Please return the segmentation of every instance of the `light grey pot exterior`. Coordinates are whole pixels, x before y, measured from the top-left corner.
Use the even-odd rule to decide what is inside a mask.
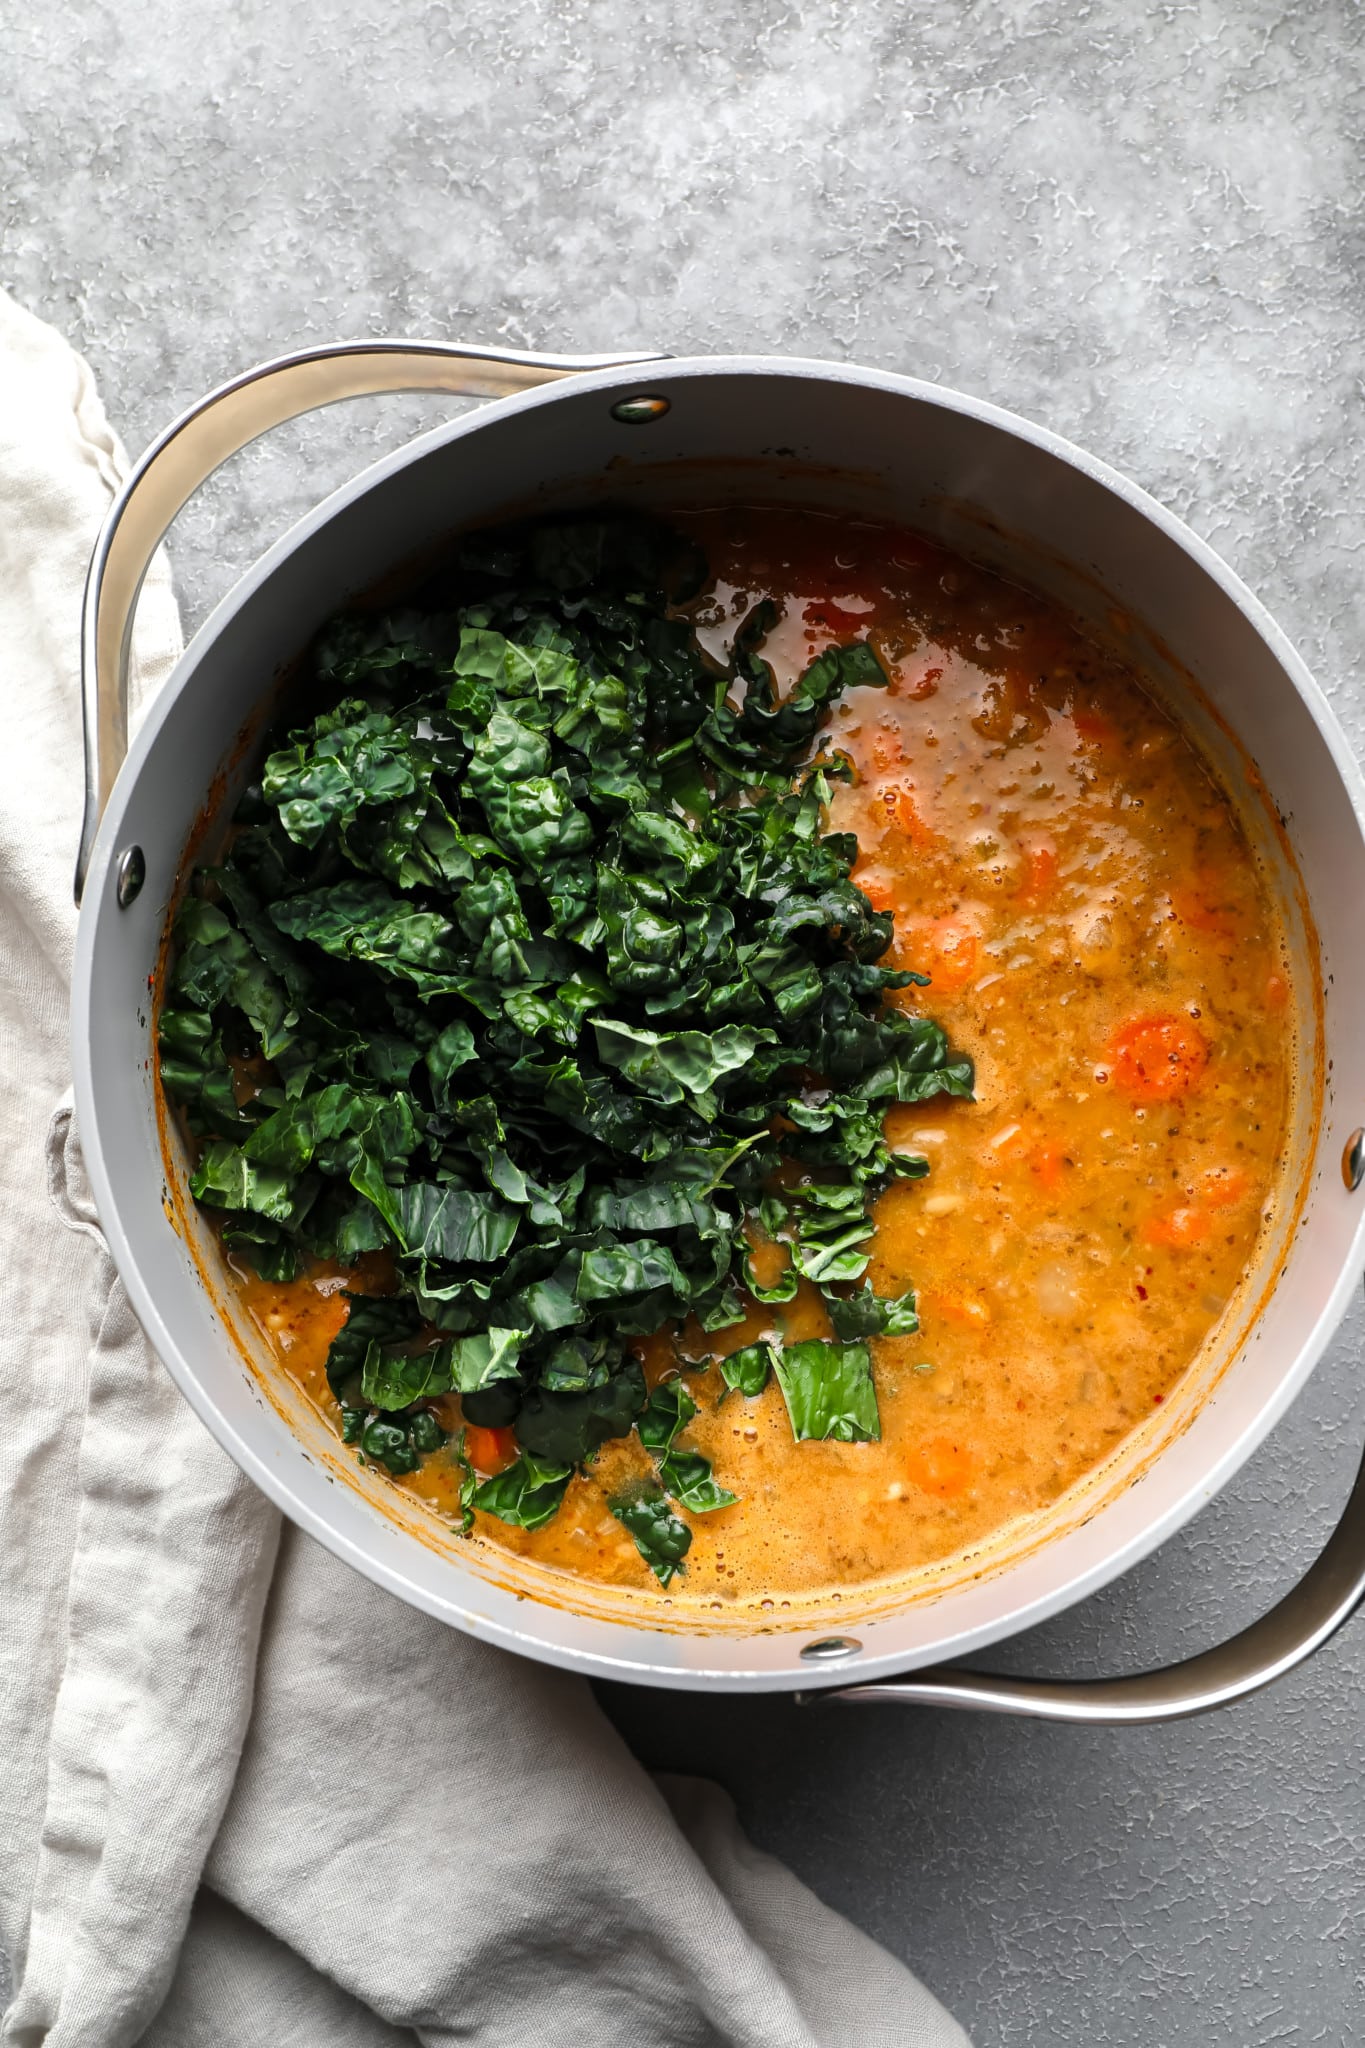
[[[95,842],[80,920],[73,1001],[73,1050],[78,1121],[108,1243],[150,1340],[212,1434],[291,1518],[357,1568],[429,1614],[517,1651],[594,1674],[670,1686],[776,1690],[904,1672],[976,1649],[1040,1621],[1131,1566],[1207,1501],[1256,1447],[1301,1387],[1337,1324],[1362,1265],[1362,1203],[1345,1189],[1338,1165],[1349,1130],[1365,1118],[1365,951],[1359,944],[1365,873],[1362,780],[1324,698],[1267,614],[1211,550],[1138,490],[1061,439],[980,402],[896,376],[824,363],[738,358],[685,360],[586,375],[492,405],[419,440],[336,494],[268,553],[195,638],[132,744]],[[1290,926],[1303,983],[1322,978],[1323,1012],[1303,1019],[1305,1070],[1318,1061],[1327,1080],[1320,1128],[1304,1089],[1291,1149],[1306,1194],[1299,1214],[1282,1214],[1260,1273],[1170,1405],[1102,1470],[1051,1509],[1027,1543],[1004,1542],[944,1571],[906,1600],[795,1611],[766,1633],[710,1633],[596,1605],[558,1605],[547,1587],[501,1581],[473,1546],[427,1531],[377,1475],[357,1472],[300,1396],[264,1393],[259,1349],[211,1282],[212,1242],[183,1203],[169,1202],[156,1109],[150,988],[189,838],[215,777],[228,805],[247,773],[238,738],[258,724],[273,680],[328,615],[444,534],[515,511],[556,510],[601,493],[630,502],[811,501],[915,527],[1057,598],[1153,673],[1243,796]],[[145,855],[147,882],[126,910],[115,900],[118,855],[135,844]],[[619,424],[611,406],[640,390],[669,398],[670,409],[646,426]],[[800,1652],[835,1628],[853,1644],[835,1670],[816,1670]]]

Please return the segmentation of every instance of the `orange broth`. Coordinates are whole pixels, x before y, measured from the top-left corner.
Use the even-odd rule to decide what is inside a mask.
[[[880,1294],[917,1289],[921,1334],[872,1340],[882,1441],[795,1443],[777,1385],[755,1399],[727,1396],[715,1366],[687,1380],[700,1411],[685,1433],[739,1503],[695,1518],[685,1574],[664,1594],[606,1502],[653,1467],[635,1436],[606,1444],[547,1526],[528,1534],[480,1514],[472,1540],[597,1585],[640,1589],[671,1605],[758,1610],[900,1580],[1054,1501],[1163,1402],[1224,1313],[1269,1219],[1286,1132],[1293,1047],[1288,966],[1271,900],[1234,808],[1191,743],[1130,672],[1039,599],[912,536],[812,514],[733,510],[676,517],[706,549],[714,580],[688,608],[704,645],[723,658],[736,626],[762,596],[776,599],[782,618],[761,649],[784,688],[831,642],[870,636],[891,686],[853,690],[833,711],[826,742],[855,772],[832,799],[830,828],[858,834],[857,882],[896,919],[890,962],[932,977],[895,998],[937,1018],[976,1065],[976,1099],[892,1108],[889,1140],[929,1159],[928,1179],[895,1183],[877,1203],[870,1279]],[[391,1277],[374,1259],[359,1274],[321,1266],[287,1286],[244,1278],[241,1292],[282,1367],[335,1422],[324,1359],[345,1317],[342,1286],[383,1292]],[[648,1378],[757,1340],[830,1335],[819,1297],[804,1282],[796,1299],[709,1339],[692,1327],[641,1343]],[[397,1483],[458,1524],[459,1468],[446,1450]],[[470,1431],[471,1455],[485,1473],[511,1461],[510,1432]],[[447,1428],[460,1425],[454,1396],[434,1405]],[[757,1260],[780,1268],[784,1252],[759,1245]]]

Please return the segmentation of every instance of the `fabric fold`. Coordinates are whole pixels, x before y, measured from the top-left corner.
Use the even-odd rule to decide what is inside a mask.
[[[17,2044],[120,2044],[136,2040],[165,1996],[211,1840],[230,1792],[251,1702],[254,1656],[279,1519],[201,1428],[149,1349],[107,1255],[74,1139],[65,1090],[74,854],[81,804],[79,601],[93,537],[127,465],[84,364],[53,331],[0,295],[0,635],[10,725],[0,763],[0,1052],[4,1070],[0,1229],[7,1314],[0,1340],[0,1406],[5,1418],[0,1544],[8,1575],[2,1667],[6,1753],[16,1766],[0,1788],[0,1926],[18,1981],[4,2036]],[[165,679],[180,649],[179,624],[164,557],[156,560],[145,588],[130,680],[133,709]]]
[[[668,1789],[696,1839],[674,1825],[664,1795],[635,1763],[579,1679],[521,1661],[407,1610],[294,1531],[285,1531],[262,1644],[258,1698],[234,1793],[205,1875],[215,1890],[395,2025],[411,2026],[430,2048],[471,2041],[534,2048],[580,2038],[596,2047],[803,2048],[846,2043],[865,2048],[935,2048],[964,2038],[901,1966],[816,1900],[789,1872],[743,1840],[728,1801],[714,1788],[673,1780]]]

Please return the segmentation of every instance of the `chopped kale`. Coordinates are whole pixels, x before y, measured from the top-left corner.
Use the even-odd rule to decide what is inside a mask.
[[[668,1494],[694,1512],[710,1512],[735,1504],[738,1497],[721,1486],[714,1480],[710,1463],[703,1455],[694,1451],[669,1451],[660,1464],[659,1471],[661,1483]]]
[[[720,1370],[727,1389],[751,1398],[762,1393],[768,1382],[772,1364],[773,1347],[767,1343],[762,1342],[743,1348],[720,1360]]]
[[[683,1568],[683,1560],[692,1542],[692,1531],[672,1510],[662,1489],[650,1486],[629,1496],[613,1498],[609,1504],[612,1513],[630,1533],[641,1556],[665,1588]]]
[[[880,1422],[867,1344],[809,1340],[775,1349],[774,1370],[786,1401],[794,1437],[799,1441],[809,1439],[833,1439],[849,1443],[880,1439]]]
[[[919,1325],[914,1292],[909,1291],[897,1297],[879,1297],[866,1282],[861,1289],[844,1296],[828,1295],[825,1301],[835,1337],[848,1340],[874,1335],[903,1336],[918,1333]]]
[[[513,1526],[534,1530],[552,1518],[558,1510],[573,1472],[572,1465],[542,1460],[528,1450],[515,1463],[493,1478],[476,1487],[470,1496],[470,1504]]]
[[[624,517],[560,522],[467,538],[404,610],[335,619],[314,644],[302,690],[314,713],[274,742],[220,867],[201,869],[179,914],[160,1027],[162,1081],[199,1145],[192,1192],[217,1215],[228,1251],[268,1280],[288,1281],[310,1260],[388,1255],[398,1291],[352,1294],[326,1366],[348,1443],[400,1476],[446,1443],[444,1397],[473,1425],[514,1428],[521,1456],[499,1476],[476,1485],[461,1448],[461,1507],[534,1529],[556,1512],[574,1470],[633,1429],[654,1458],[657,1484],[613,1509],[664,1584],[680,1568],[689,1533],[668,1502],[702,1513],[730,1504],[704,1457],[676,1441],[697,1408],[677,1378],[648,1391],[630,1340],[688,1321],[715,1332],[744,1319],[745,1295],[782,1305],[804,1281],[822,1294],[836,1341],[750,1345],[720,1363],[726,1387],[754,1397],[775,1370],[798,1437],[867,1441],[880,1431],[866,1338],[915,1331],[914,1295],[882,1299],[866,1283],[875,1196],[926,1163],[888,1149],[881,1124],[888,1104],[971,1093],[972,1073],[935,1023],[883,1000],[923,978],[879,965],[893,929],[852,880],[857,840],[824,829],[832,779],[849,771],[819,739],[829,708],[845,690],[887,682],[866,641],[828,648],[781,697],[762,651],[776,608],[756,606],[722,672],[675,607],[706,580],[697,552],[664,526]],[[787,1266],[766,1288],[756,1283],[748,1228],[785,1243]]]

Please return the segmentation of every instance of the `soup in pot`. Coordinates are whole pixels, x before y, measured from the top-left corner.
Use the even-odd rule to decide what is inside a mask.
[[[1233,804],[1198,751],[1136,675],[1038,598],[909,534],[786,510],[677,513],[657,594],[636,592],[618,560],[598,614],[582,608],[596,568],[492,549],[415,595],[413,620],[353,621],[316,656],[297,726],[244,804],[227,865],[200,878],[182,917],[162,1015],[163,1081],[184,1112],[237,1285],[276,1358],[385,1480],[418,1496],[460,1536],[565,1575],[682,1607],[777,1619],[787,1604],[899,1582],[1053,1503],[1163,1403],[1229,1308],[1276,1202],[1294,1057],[1289,971],[1271,896]],[[644,798],[621,765],[642,748],[658,766]],[[607,702],[652,722],[644,737],[615,733]]]

